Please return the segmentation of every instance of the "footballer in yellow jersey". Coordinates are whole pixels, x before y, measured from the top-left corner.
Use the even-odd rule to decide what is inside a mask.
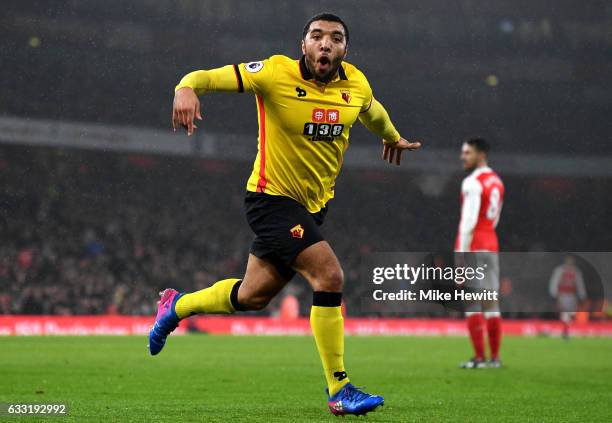
[[[366,78],[356,67],[346,62],[340,64],[336,77],[323,85],[318,83],[308,69],[304,55],[299,61],[285,56],[277,55],[265,60],[226,67],[211,71],[196,71],[184,77],[176,88],[191,87],[197,95],[224,88],[240,92],[253,92],[256,96],[258,110],[259,132],[258,153],[252,173],[247,183],[247,191],[287,196],[303,204],[310,213],[317,213],[334,195],[334,184],[342,164],[344,153],[348,147],[349,133],[354,122],[361,116],[367,117],[374,101],[372,91]],[[395,143],[401,137],[385,115],[384,126],[376,128],[383,138]],[[379,114],[384,115],[384,109],[376,102],[374,107]]]
[[[156,322],[149,335],[150,354],[157,355],[180,320],[194,314],[233,313],[237,311],[262,309],[299,272],[313,288],[313,302],[310,318],[311,326],[326,377],[329,409],[335,415],[364,414],[385,403],[381,396],[367,394],[351,384],[343,362],[344,348],[343,318],[341,312],[343,273],[335,254],[319,230],[327,211],[327,204],[334,196],[334,186],[349,144],[349,132],[358,119],[372,132],[383,139],[383,159],[400,164],[401,151],[419,149],[420,143],[406,141],[393,126],[385,109],[373,96],[371,87],[363,73],[345,61],[349,39],[348,26],[338,17],[331,14],[320,14],[307,21],[302,34],[302,56],[299,60],[277,54],[265,60],[224,66],[220,68],[191,72],[181,79],[176,89],[173,111],[173,127],[184,126],[190,136],[196,128],[193,120],[201,120],[199,96],[214,91],[254,93],[256,99],[259,126],[258,151],[246,188],[245,208],[248,222],[255,235],[244,277],[221,280],[204,290],[183,294],[169,288],[162,292]]]

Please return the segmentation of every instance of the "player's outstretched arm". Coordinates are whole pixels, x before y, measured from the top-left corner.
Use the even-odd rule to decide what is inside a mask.
[[[401,162],[401,154],[403,150],[407,150],[412,151],[421,148],[421,142],[410,142],[402,137],[392,124],[388,114],[380,102],[373,98],[371,104],[367,111],[361,113],[359,119],[365,127],[373,133],[383,138],[383,148],[382,159],[391,163],[395,162],[399,166]]]
[[[195,119],[202,120],[198,96],[208,92],[220,91],[231,92],[238,92],[241,88],[241,80],[238,80],[237,67],[230,65],[220,68],[209,70],[201,70],[190,73],[183,77],[175,89],[175,95],[173,105],[172,124],[175,131],[180,125],[187,129],[187,135],[192,135],[194,131],[197,127],[194,122]]]

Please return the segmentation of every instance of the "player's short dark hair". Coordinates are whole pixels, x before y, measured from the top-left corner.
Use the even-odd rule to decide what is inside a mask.
[[[477,151],[482,152],[486,154],[488,154],[490,150],[490,146],[489,142],[482,138],[469,138],[464,142],[470,146],[474,147]]]
[[[346,44],[348,45],[349,39],[349,31],[347,26],[343,20],[339,16],[329,13],[320,13],[311,17],[306,23],[304,27],[303,32],[302,39],[305,39],[308,32],[312,23],[316,21],[322,21],[335,22],[340,23],[343,27],[346,40]]]

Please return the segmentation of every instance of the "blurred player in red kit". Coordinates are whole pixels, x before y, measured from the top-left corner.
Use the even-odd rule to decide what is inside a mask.
[[[575,260],[573,256],[565,256],[564,263],[556,267],[553,272],[549,284],[549,293],[557,302],[560,318],[563,323],[563,338],[569,339],[569,326],[573,317],[578,310],[580,303],[587,298],[582,272],[575,264]]]
[[[489,144],[485,139],[473,138],[462,143],[461,158],[464,170],[470,174],[462,181],[461,196],[461,216],[455,246],[455,253],[472,253],[468,257],[485,270],[483,280],[474,279],[465,283],[466,289],[499,291],[499,260],[498,256],[499,246],[495,229],[499,221],[504,197],[504,186],[500,178],[487,164]],[[474,351],[474,357],[460,366],[464,368],[500,367],[499,352],[502,335],[500,306],[498,301],[471,301],[465,305],[468,328]],[[488,363],[485,357],[485,331],[487,331],[491,355]]]

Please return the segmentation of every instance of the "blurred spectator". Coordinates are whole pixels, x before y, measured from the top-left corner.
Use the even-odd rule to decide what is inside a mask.
[[[283,320],[289,320],[296,319],[299,315],[299,301],[295,295],[291,294],[286,294],[281,302],[280,309],[279,317]]]
[[[563,323],[563,338],[569,338],[569,327],[572,320],[576,315],[579,310],[580,304],[587,299],[587,294],[581,270],[577,267],[573,256],[567,255],[564,259],[564,263],[554,268],[549,284],[549,291],[551,296],[556,300],[561,320]]]

